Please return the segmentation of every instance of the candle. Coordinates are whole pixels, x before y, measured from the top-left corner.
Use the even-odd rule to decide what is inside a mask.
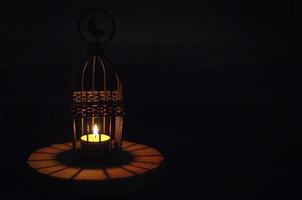
[[[95,124],[93,128],[93,132],[92,134],[88,134],[88,141],[87,138],[87,134],[82,136],[81,135],[81,140],[85,142],[97,143],[100,142],[102,143],[107,141],[110,140],[110,136],[103,134],[99,134],[98,128],[96,124]]]
[[[81,146],[82,146],[81,150],[81,154],[82,158],[95,160],[97,161],[104,156],[108,155],[109,151],[110,143],[110,136],[109,136],[105,134],[100,134],[99,131],[98,126],[95,124],[93,127],[93,131],[89,133],[89,129],[87,125],[87,134],[81,136]]]

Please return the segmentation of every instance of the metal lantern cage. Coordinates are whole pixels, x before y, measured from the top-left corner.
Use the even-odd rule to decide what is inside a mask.
[[[72,83],[73,87],[72,96],[73,101],[72,106],[73,139],[73,150],[84,152],[88,155],[98,155],[98,152],[104,154],[115,151],[120,152],[122,147],[122,134],[124,110],[123,107],[123,91],[122,84],[117,73],[107,60],[102,56],[98,55],[94,55],[89,57],[85,64],[76,70],[74,74]],[[94,135],[94,138],[90,136],[96,131],[95,128],[97,128],[98,134]]]

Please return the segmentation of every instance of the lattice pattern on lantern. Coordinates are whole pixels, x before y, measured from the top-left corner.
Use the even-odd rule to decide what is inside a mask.
[[[122,145],[122,132],[124,111],[123,104],[123,96],[122,85],[116,72],[108,62],[102,56],[91,56],[85,64],[85,65],[76,71],[73,78],[73,91],[72,96],[73,102],[72,107],[73,121],[74,149],[76,149],[77,141],[80,139],[81,148],[89,149],[93,151],[94,150],[104,149],[110,151],[117,148],[120,152]]]
[[[81,91],[74,91],[73,94],[73,101],[77,103],[79,102],[79,103],[84,101],[91,102],[108,101],[112,100],[113,101],[117,101],[117,91],[111,91],[113,92],[107,91],[88,91],[82,94],[81,95]]]
[[[110,92],[106,92],[106,96],[104,96],[104,92],[102,91],[87,91],[87,94],[83,92],[79,91],[74,91],[73,94],[73,117],[90,115],[94,116],[98,116],[100,113],[107,116],[112,115],[112,114],[116,116],[122,116],[124,113],[123,105],[123,101],[119,100],[117,100],[117,91],[112,92],[112,95]]]

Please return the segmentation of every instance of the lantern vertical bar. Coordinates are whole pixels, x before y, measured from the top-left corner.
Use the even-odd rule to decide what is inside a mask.
[[[111,111],[109,117],[109,130],[108,128],[110,138],[109,145],[109,151],[111,150],[112,142],[112,115],[114,111],[113,112],[112,104],[113,106],[112,101],[113,101],[112,92],[112,88],[110,91],[110,96],[111,106],[110,104],[111,108],[110,107]]]
[[[94,116],[92,116],[91,120],[92,118],[91,122],[92,121],[91,125],[92,129],[93,130],[95,122],[94,121]]]
[[[93,66],[92,71],[92,91],[96,90],[95,89],[95,66],[96,58],[97,57],[93,56],[93,63],[92,68]]]
[[[100,130],[99,139],[99,144],[101,140],[102,129],[101,125],[102,123],[102,119],[101,121],[102,115],[100,105],[98,105],[99,107],[98,117],[100,126],[99,132]],[[99,90],[98,89],[99,97],[99,102],[101,98],[101,94]]]
[[[87,94],[87,90],[86,89],[85,99],[85,103],[84,100],[84,83],[85,73],[87,66],[89,63],[90,57],[85,64],[83,70],[82,69],[81,84],[81,99],[82,107],[84,103],[84,108],[81,109],[83,109],[82,112],[83,112],[82,115],[85,115],[85,120],[86,122],[87,114],[87,98],[88,98]],[[82,118],[82,131],[84,134],[84,121],[82,116],[81,120]],[[88,140],[88,134],[87,136],[87,142]]]
[[[92,71],[92,96],[94,100],[95,83],[95,68],[96,56],[93,56],[93,60]],[[92,107],[92,127],[94,127],[94,109],[96,108]],[[93,101],[92,103],[94,103]]]
[[[112,139],[113,144],[114,148],[116,148],[115,135],[115,118],[114,113],[112,114],[111,125]]]
[[[87,142],[89,142],[89,123],[87,123],[87,133],[86,134],[87,138]]]
[[[122,87],[121,83],[117,74],[115,73],[116,78],[117,92],[117,97],[116,99],[118,103],[116,104],[115,115],[114,120],[115,118],[115,133],[114,131],[115,136],[115,140],[117,144],[117,148],[119,153],[121,152],[122,143],[122,131],[123,119],[123,115],[122,104],[120,104],[122,99],[123,99],[122,94]]]
[[[121,135],[122,138],[123,125],[123,117],[121,117],[120,127]],[[120,145],[119,148],[119,154],[122,150],[122,143],[123,141],[121,137],[119,145]]]
[[[73,143],[73,151],[77,150],[76,149],[76,142],[77,138],[76,134],[77,136],[76,131],[76,120],[77,119],[73,118],[73,133],[74,139],[72,145]]]
[[[104,64],[102,60],[98,55],[97,57],[101,64],[103,71],[103,92],[104,96],[103,103],[103,125],[102,129],[104,134],[105,134],[105,130],[106,114],[107,110],[106,105],[107,107],[106,102],[106,80],[107,82],[106,77],[106,70]]]
[[[99,89],[98,90],[98,104],[97,105],[99,110],[98,111],[97,116],[98,114],[98,119],[100,127],[99,132],[100,130],[99,139],[99,143],[101,140],[101,133],[102,135],[101,128],[101,119],[102,115],[100,105],[99,101],[100,103],[101,99],[101,93]]]
[[[112,140],[111,127],[111,122],[112,120],[110,116],[109,121],[109,130],[108,128],[110,138],[109,141],[109,147],[108,145],[109,149],[109,153],[111,150]]]
[[[98,135],[99,139],[99,143],[101,143],[101,139],[102,129],[100,128],[99,131],[100,129],[100,134]],[[101,119],[98,121],[100,121],[100,125],[101,127]]]
[[[89,122],[90,112],[89,114],[90,110],[88,110],[90,109],[86,110],[86,115],[85,119],[87,131],[86,136],[87,134],[87,142],[89,142]],[[86,108],[89,106],[88,101],[88,92],[86,89],[86,98],[85,105],[86,103]]]
[[[84,119],[85,118],[81,117],[81,136],[84,135]]]
[[[106,134],[106,116],[104,116],[103,120],[104,118],[103,123],[103,127],[104,131],[103,129],[103,134]]]

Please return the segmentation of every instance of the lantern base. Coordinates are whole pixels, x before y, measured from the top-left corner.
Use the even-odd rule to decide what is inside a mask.
[[[127,141],[123,141],[123,151],[119,154],[111,154],[99,162],[85,162],[85,160],[74,160],[74,152],[71,143],[56,144],[46,147],[41,148],[31,154],[27,161],[29,167],[28,170],[29,179],[28,184],[32,184],[34,190],[38,189],[44,193],[57,194],[63,194],[69,196],[91,197],[100,196],[112,196],[130,194],[147,187],[148,185],[156,183],[162,170],[164,158],[160,152],[154,148],[139,144]]]
[[[107,148],[96,151],[91,151],[90,149],[88,150],[84,148],[80,149],[76,149],[74,153],[73,151],[73,160],[75,164],[82,165],[98,165],[96,164],[102,165],[110,163],[119,162],[117,161],[121,158],[119,157],[126,157],[124,156],[126,155],[120,156],[117,149],[113,149],[109,150]],[[125,152],[121,153],[124,154],[124,153]]]
[[[107,158],[107,157],[111,155],[109,154],[114,152],[114,149],[110,149],[110,141],[105,142],[100,144],[98,143],[92,143],[81,141],[80,142],[81,146],[75,150],[75,154],[74,156],[76,161],[83,161],[92,162],[100,160],[100,161]]]

